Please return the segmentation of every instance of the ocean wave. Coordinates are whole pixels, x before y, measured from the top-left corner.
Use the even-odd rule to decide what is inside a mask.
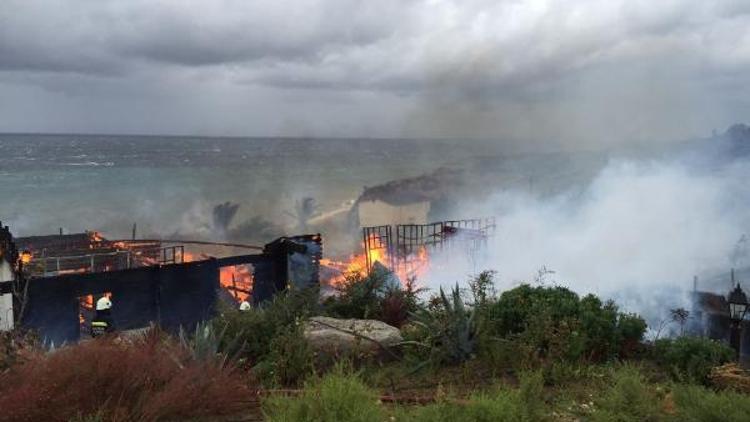
[[[67,166],[74,166],[95,167],[111,167],[115,165],[115,163],[113,162],[101,162],[88,161],[90,162],[68,163],[60,163],[60,165]]]

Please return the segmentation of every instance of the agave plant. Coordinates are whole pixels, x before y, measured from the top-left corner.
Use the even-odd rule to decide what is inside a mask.
[[[233,339],[226,342],[227,346],[220,347],[226,335],[226,327],[218,333],[214,327],[208,322],[199,322],[196,326],[193,335],[189,336],[185,330],[181,328],[179,335],[180,343],[184,348],[190,352],[191,356],[194,360],[209,362],[215,362],[221,366],[225,365],[228,359],[233,359],[240,354],[245,345],[241,343],[241,336],[237,336]]]
[[[470,359],[474,354],[477,345],[476,336],[477,331],[473,312],[467,309],[461,297],[460,291],[457,285],[452,289],[450,299],[440,287],[439,296],[436,300],[436,308],[432,311],[423,311],[415,315],[415,323],[421,326],[429,333],[427,341],[433,350],[433,357],[453,363],[459,363]]]

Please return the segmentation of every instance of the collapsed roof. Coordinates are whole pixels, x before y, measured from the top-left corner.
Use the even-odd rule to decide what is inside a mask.
[[[429,174],[392,181],[373,187],[366,187],[358,201],[381,201],[394,206],[405,205],[422,202],[429,202],[445,198],[461,186],[462,171],[443,167]]]

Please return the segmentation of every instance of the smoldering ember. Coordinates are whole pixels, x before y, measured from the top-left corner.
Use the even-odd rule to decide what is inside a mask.
[[[515,0],[251,1],[4,0],[0,5],[0,421],[361,421],[565,421],[750,421],[750,104],[750,5],[737,0],[655,2]]]

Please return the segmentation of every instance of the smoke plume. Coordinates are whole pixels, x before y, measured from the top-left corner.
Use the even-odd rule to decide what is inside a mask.
[[[611,161],[588,186],[571,189],[550,197],[535,197],[527,192],[513,191],[496,192],[483,206],[465,209],[458,215],[497,215],[498,227],[485,256],[471,257],[452,257],[451,265],[434,270],[428,279],[429,287],[445,286],[465,279],[467,275],[485,269],[497,269],[500,291],[524,282],[534,283],[542,267],[549,271],[540,281],[568,287],[580,293],[592,293],[617,300],[624,308],[650,316],[678,306],[689,307],[687,292],[692,289],[694,274],[703,279],[728,270],[732,265],[748,265],[747,257],[736,257],[737,242],[748,229],[750,220],[746,205],[750,199],[750,189],[745,182],[750,174],[750,165],[746,159],[732,159],[719,163],[681,158],[643,161],[618,159]],[[716,286],[702,285],[709,291]]]

